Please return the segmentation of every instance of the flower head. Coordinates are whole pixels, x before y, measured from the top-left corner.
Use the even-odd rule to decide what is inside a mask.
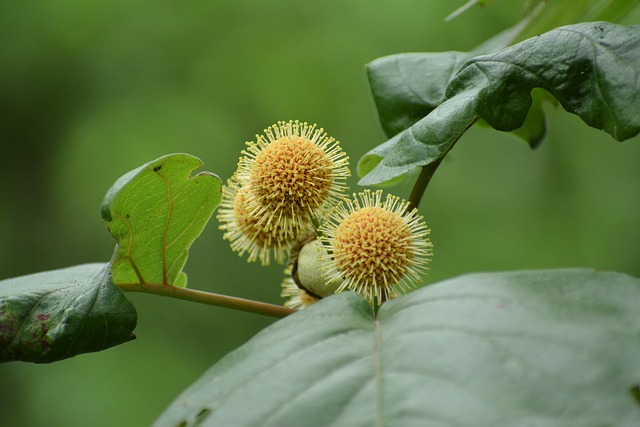
[[[395,196],[389,195],[382,202],[382,190],[373,192],[366,190],[357,196],[337,206],[319,230],[324,234],[320,238],[330,250],[326,257],[326,281],[332,281],[340,278],[343,282],[338,291],[351,290],[361,293],[372,303],[379,304],[406,291],[417,282],[428,270],[427,264],[431,261],[432,245],[428,237],[430,231],[417,210],[407,211],[408,204]]]
[[[264,131],[265,135],[256,135],[256,142],[247,142],[247,147],[238,165],[238,180],[249,189],[246,195],[246,210],[252,213],[257,219],[256,225],[268,231],[275,230],[293,238],[311,222],[311,217],[315,216],[337,202],[346,188],[345,182],[350,174],[348,167],[348,158],[334,139],[328,136],[321,128],[296,121],[275,123]]]
[[[248,262],[259,260],[264,265],[269,265],[272,255],[276,262],[283,263],[287,254],[287,250],[294,239],[277,227],[267,231],[259,225],[261,218],[260,213],[255,210],[250,210],[246,203],[249,190],[246,186],[241,187],[235,178],[231,178],[223,188],[223,193],[217,217],[220,223],[220,229],[224,231],[223,238],[229,240],[232,249],[242,255],[248,252]]]

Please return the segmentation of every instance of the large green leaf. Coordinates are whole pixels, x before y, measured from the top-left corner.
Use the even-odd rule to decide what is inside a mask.
[[[469,58],[482,54],[491,53],[501,50],[510,45],[528,23],[528,18],[489,39],[470,52],[404,53],[377,58],[366,66],[368,79],[380,122],[387,136],[391,137],[414,124],[428,114],[446,99],[445,90],[455,75]]]
[[[200,234],[221,199],[221,179],[209,172],[203,172],[191,177],[192,172],[202,166],[202,162],[197,158],[188,154],[170,154],[148,163],[126,174],[117,180],[105,196],[101,209],[101,215],[118,244],[112,259],[113,282],[118,285],[132,283],[186,286],[186,275],[182,272],[191,244]]]
[[[17,360],[41,363],[56,361],[83,353],[99,351],[134,339],[132,332],[136,325],[136,312],[134,307],[112,283],[108,264],[87,264],[64,269],[34,274],[0,281],[0,362]]]
[[[157,420],[154,426],[404,426],[488,426],[593,427],[600,426],[635,427],[640,425],[640,309],[640,280],[626,275],[585,270],[559,270],[472,274],[436,284],[384,304],[375,318],[364,298],[352,293],[337,294],[274,324],[219,362],[180,396]]]
[[[467,61],[451,80],[445,91],[445,99],[426,116],[385,143],[366,154],[359,169],[367,175],[360,181],[360,185],[372,185],[391,180],[417,167],[431,163],[445,154],[470,125],[482,118],[497,130],[512,131],[523,126],[532,102],[531,91],[535,88],[541,88],[549,92],[568,111],[577,115],[588,125],[605,131],[621,142],[640,133],[640,116],[637,112],[640,98],[640,26],[624,26],[603,22],[564,26],[492,54],[476,56]]]
[[[411,126],[428,114],[435,108],[444,101],[447,86],[464,63],[475,54],[467,52],[442,52],[438,53],[406,53],[393,55],[376,59],[366,67],[372,93],[378,112],[380,122],[386,134],[390,137]]]
[[[445,99],[445,91],[452,78],[467,60],[477,55],[497,52],[514,43],[563,25],[589,21],[616,21],[621,19],[640,4],[640,0],[586,0],[576,4],[574,0],[547,0],[543,2],[529,2],[528,14],[516,25],[496,35],[469,52],[409,53],[404,53],[380,58],[367,65],[368,78],[381,124],[387,136],[391,137],[414,124],[429,113]],[[543,99],[535,100],[523,126],[513,133],[535,147],[541,142],[546,133],[546,121],[541,108],[542,101],[554,101],[548,96]],[[474,5],[486,6],[488,2],[484,3],[472,0],[450,16],[452,17]],[[360,166],[362,173],[371,170],[369,165],[364,164]]]

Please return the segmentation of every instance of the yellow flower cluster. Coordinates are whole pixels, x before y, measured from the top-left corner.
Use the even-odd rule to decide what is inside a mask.
[[[382,201],[382,191],[366,191],[346,201],[346,180],[350,175],[348,159],[337,141],[327,135],[322,128],[295,121],[287,121],[270,126],[247,145],[239,161],[237,170],[224,188],[218,216],[220,227],[233,250],[248,257],[248,261],[258,261],[267,266],[273,259],[280,264],[289,259],[282,293],[287,307],[302,308],[332,293],[349,290],[361,293],[373,304],[377,305],[404,292],[417,283],[428,270],[427,265],[431,260],[432,246],[428,236],[430,231],[415,209],[409,211],[408,203],[390,195]]]
[[[218,215],[225,238],[231,242],[232,249],[242,255],[247,252],[249,262],[258,260],[264,265],[269,265],[272,255],[276,262],[283,263],[287,252],[298,238],[312,232],[314,222],[337,201],[346,189],[346,179],[350,176],[348,158],[334,139],[328,136],[321,128],[296,121],[279,122],[266,129],[263,135],[256,135],[256,141],[247,142],[247,148],[238,162],[238,169],[223,190],[223,196]]]

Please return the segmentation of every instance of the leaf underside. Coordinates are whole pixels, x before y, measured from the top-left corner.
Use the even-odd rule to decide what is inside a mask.
[[[640,295],[640,280],[623,274],[576,270],[554,270],[467,275],[433,285],[382,305],[376,320],[363,297],[348,292],[332,296],[269,327],[214,366],[179,397],[158,419],[154,426],[275,426],[296,425],[319,426],[523,426],[556,427],[640,426],[640,404],[637,399],[640,380],[640,311],[636,310]]]
[[[19,360],[40,363],[53,362],[83,353],[99,351],[135,339],[133,332],[137,319],[135,308],[111,282],[108,264],[87,264],[64,269],[34,274],[0,281],[0,362]]]
[[[221,193],[221,180],[207,171],[194,176],[190,174],[202,165],[200,160],[188,154],[172,154],[160,158],[128,173],[115,182],[106,195],[101,208],[101,214],[117,243],[112,260],[109,264],[89,264],[0,281],[0,362],[18,360],[41,363],[55,361],[88,352],[99,351],[135,338],[132,332],[136,325],[136,310],[118,287],[126,284],[186,286],[186,277],[182,270],[187,258],[189,247],[199,235],[220,201]]]
[[[513,131],[520,128],[531,145],[536,146],[544,136],[544,118],[539,109],[527,119],[532,102],[531,91],[536,88],[544,90],[569,112],[577,115],[588,125],[605,131],[621,142],[640,133],[640,26],[624,26],[603,22],[594,22],[565,26],[532,38],[495,53],[472,57],[458,67],[465,54],[454,52],[435,54],[403,54],[379,59],[368,66],[369,79],[383,127],[388,134],[396,134],[391,139],[365,154],[359,166],[360,185],[374,185],[392,180],[415,168],[431,163],[444,155],[468,128],[480,118],[499,131]]]
[[[203,172],[191,177],[192,172],[202,166],[202,161],[188,154],[170,154],[148,163],[122,176],[106,194],[100,213],[117,244],[112,260],[113,281],[117,284],[149,284],[186,286],[186,277],[182,270],[185,264],[191,244],[199,236],[221,199],[221,179],[209,172]]]

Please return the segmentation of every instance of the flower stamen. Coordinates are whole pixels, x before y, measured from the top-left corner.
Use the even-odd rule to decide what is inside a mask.
[[[244,156],[240,159],[237,178],[251,190],[247,195],[247,210],[259,212],[258,225],[268,230],[279,228],[292,239],[310,223],[310,216],[327,209],[338,201],[346,190],[346,180],[350,175],[348,167],[348,158],[334,139],[326,135],[322,128],[295,121],[277,123],[263,131],[266,136],[256,135],[256,142],[247,142],[247,149],[242,152]]]
[[[276,227],[272,227],[268,230],[260,225],[262,217],[259,209],[248,207],[246,200],[249,189],[240,185],[233,177],[223,189],[222,200],[218,212],[218,219],[221,224],[219,228],[225,232],[223,238],[230,241],[230,247],[241,255],[248,252],[248,262],[259,260],[262,265],[269,265],[272,255],[275,261],[282,264],[286,260],[287,251],[293,239]]]
[[[321,228],[323,235],[320,240],[328,247],[326,281],[339,279],[344,280],[338,291],[351,290],[361,293],[372,303],[380,304],[385,301],[409,290],[428,270],[427,264],[431,261],[432,245],[428,237],[430,231],[416,210],[407,213],[408,204],[395,196],[389,195],[382,201],[382,191],[366,191],[337,206]]]

